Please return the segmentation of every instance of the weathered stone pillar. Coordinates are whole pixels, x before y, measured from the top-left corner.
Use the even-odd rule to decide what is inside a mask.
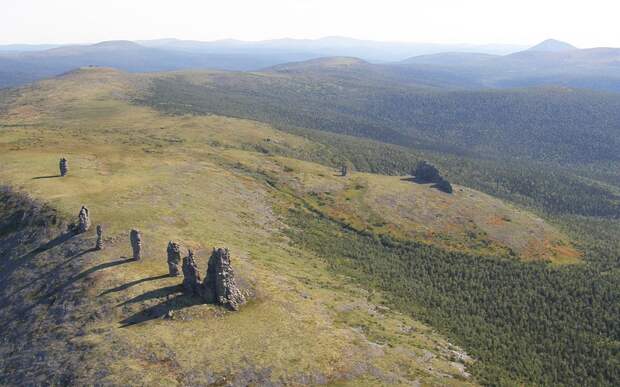
[[[189,294],[202,296],[201,285],[201,278],[199,270],[195,261],[193,251],[188,249],[188,255],[183,258],[182,270],[184,275],[183,286],[184,288]]]
[[[232,310],[238,310],[240,306],[246,302],[245,297],[236,284],[234,272],[231,265],[229,249],[214,249],[208,263],[207,275],[203,284],[203,295],[207,302],[216,302]]]
[[[341,170],[341,176],[347,176],[348,172],[348,168],[347,165],[342,165]]]
[[[132,229],[130,233],[130,240],[132,249],[133,257],[134,260],[139,261],[141,258],[141,254],[142,244],[141,235],[140,231],[136,229]]]
[[[103,248],[103,236],[102,238],[103,230],[102,225],[97,225],[96,228],[97,238],[95,248],[97,250],[102,250]]]
[[[60,175],[64,177],[68,172],[68,164],[67,159],[63,157],[63,158],[60,159],[59,165]]]
[[[179,266],[181,262],[181,247],[177,242],[169,241],[167,249],[167,261],[169,269],[169,276],[179,276],[180,274]]]
[[[89,210],[84,206],[82,206],[78,216],[77,233],[83,233],[89,230],[91,225],[89,214]]]

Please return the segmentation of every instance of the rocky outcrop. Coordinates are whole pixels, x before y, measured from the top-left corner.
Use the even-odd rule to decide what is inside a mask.
[[[200,272],[197,265],[195,261],[194,254],[192,250],[188,250],[188,255],[183,258],[182,271],[184,276],[183,285],[186,292],[193,295],[203,296]]]
[[[181,262],[181,247],[177,242],[169,241],[167,249],[167,260],[169,271],[169,276],[180,276],[180,271],[179,266]]]
[[[60,159],[59,164],[60,175],[64,177],[68,172],[68,164],[67,159],[63,157],[63,158]]]
[[[342,165],[341,170],[341,176],[346,177],[348,173],[348,169],[347,165]]]
[[[90,217],[89,214],[89,210],[84,206],[82,206],[78,216],[78,222],[77,227],[76,229],[77,233],[83,233],[89,230],[91,225]]]
[[[133,259],[137,261],[141,260],[142,240],[140,231],[136,229],[132,229],[130,233],[130,241],[132,249]]]
[[[214,249],[208,263],[207,273],[204,282],[201,282],[201,276],[192,251],[188,249],[188,256],[183,258],[182,271],[184,276],[183,285],[185,291],[189,294],[201,297],[206,303],[216,303],[226,307],[231,310],[237,311],[246,301],[246,296],[237,284],[231,264],[230,254],[228,249]]]
[[[208,267],[206,277],[203,286],[203,296],[207,302],[215,302],[224,306],[232,310],[238,310],[240,306],[246,302],[246,298],[237,285],[231,263],[229,249],[214,249],[208,263]]]
[[[103,230],[102,225],[97,225],[96,228],[96,232],[97,236],[95,248],[97,250],[102,250],[103,248]]]
[[[436,188],[443,192],[451,194],[453,191],[451,184],[441,175],[438,169],[434,166],[425,161],[421,161],[423,162],[418,163],[415,169],[412,173],[415,176],[414,181],[421,183],[434,183],[432,187]]]

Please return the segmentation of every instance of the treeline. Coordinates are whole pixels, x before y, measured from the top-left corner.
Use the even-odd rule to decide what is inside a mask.
[[[429,246],[416,243],[399,243],[342,229],[328,219],[320,218],[299,209],[290,213],[289,223],[294,226],[288,233],[294,242],[323,256],[334,271],[343,272],[370,286],[387,292],[392,306],[421,318],[451,337],[477,359],[474,370],[481,382],[491,385],[617,385],[620,381],[620,302],[620,273],[616,271],[601,273],[587,266],[557,268],[547,264],[528,264],[517,261],[486,258],[448,252]]]
[[[573,170],[555,165],[529,161],[514,162],[501,160],[469,158],[431,151],[420,150],[342,135],[298,128],[291,131],[295,134],[306,137],[325,146],[313,148],[311,152],[305,153],[301,150],[287,155],[330,165],[335,167],[346,161],[350,162],[356,170],[391,175],[408,175],[421,161],[426,160],[439,167],[449,181],[466,186],[521,204],[552,216],[569,215],[576,215],[600,217],[616,219],[620,218],[620,196],[607,183],[585,178],[583,169]]]

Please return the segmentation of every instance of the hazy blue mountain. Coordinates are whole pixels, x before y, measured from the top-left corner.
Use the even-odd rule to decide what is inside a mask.
[[[61,45],[53,44],[8,44],[6,45],[0,45],[0,52],[19,52],[38,51],[50,49],[62,46]]]
[[[71,45],[42,50],[8,51],[0,52],[0,87],[14,86],[57,75],[82,66],[106,66],[132,72],[147,72],[189,69],[210,69],[244,71],[254,71],[282,64],[330,57],[345,58],[360,58],[364,63],[355,65],[374,78],[384,81],[428,87],[466,89],[515,87],[555,85],[620,92],[620,49],[610,48],[576,49],[565,43],[549,40],[528,49],[508,54],[515,46],[491,46],[443,45],[369,41],[337,37],[328,37],[321,39],[281,39],[253,42],[234,40],[224,40],[208,42],[168,39],[135,42],[127,41],[111,41],[88,45]],[[319,71],[339,72],[339,67],[323,67]],[[295,71],[295,66],[288,64],[288,71]],[[308,66],[310,62],[300,65]]]
[[[372,62],[389,62],[398,61],[416,55],[424,55],[449,51],[470,52],[480,52],[492,54],[506,54],[524,49],[524,47],[513,45],[483,45],[410,43],[404,42],[384,42],[363,40],[341,37],[326,37],[319,39],[278,39],[253,42],[236,40],[223,40],[206,42],[171,39],[163,39],[137,42],[145,46],[172,49],[201,52],[222,53],[228,53],[251,52],[257,54],[292,53],[297,54],[304,53],[309,57],[347,56],[356,57]]]
[[[490,54],[482,53],[449,52],[448,52],[435,54],[423,55],[410,58],[400,62],[404,64],[426,64],[444,66],[476,66],[483,65],[495,59],[499,58],[499,56]]]
[[[530,48],[529,51],[537,51],[556,52],[561,51],[574,50],[578,48],[568,43],[553,39],[548,39]]]
[[[517,46],[489,45],[484,46],[462,45],[445,45],[367,41],[340,37],[329,37],[321,39],[281,39],[252,42],[233,40],[223,40],[207,42],[171,39],[164,39],[134,42],[128,41],[111,41],[88,45],[68,45],[55,47],[18,45],[7,47],[4,51],[0,50],[0,87],[15,86],[60,74],[82,66],[106,66],[132,72],[145,72],[187,69],[213,69],[243,71],[259,70],[279,64],[301,61],[329,56],[344,56],[357,57],[370,62],[388,62],[405,58],[413,55],[435,53],[443,51],[476,51],[508,53],[517,50]],[[433,85],[438,78],[448,78],[438,84],[451,84],[456,80],[449,74],[434,75],[427,69],[392,69],[395,78],[407,81],[428,76]],[[462,82],[456,82],[460,87]]]
[[[222,69],[240,71],[255,70],[290,61],[298,61],[308,59],[312,56],[305,54],[288,53],[281,55],[277,53],[265,54],[246,52],[212,53],[165,49],[144,46],[134,42],[126,41],[110,41],[89,45],[75,45],[65,46],[39,51],[0,53],[0,87],[14,86],[57,75],[79,67],[88,66],[106,66],[132,72],[143,72],[166,71],[184,69]]]
[[[529,49],[506,55],[491,55],[480,53],[443,53],[409,58],[399,63],[401,68],[406,67],[418,69],[422,66],[432,66],[430,71],[435,72],[438,81],[462,78],[469,81],[464,86],[470,88],[484,87],[491,88],[541,86],[549,85],[575,87],[616,92],[620,92],[620,48],[600,48],[578,49],[567,43],[551,40],[547,40]]]

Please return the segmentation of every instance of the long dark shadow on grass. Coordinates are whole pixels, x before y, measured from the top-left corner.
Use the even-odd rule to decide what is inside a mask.
[[[41,245],[27,253],[15,259],[3,263],[2,269],[0,273],[0,280],[7,281],[12,276],[15,271],[31,262],[37,255],[45,252],[67,241],[75,236],[75,234],[71,232],[67,232],[62,234],[55,238]]]
[[[157,289],[151,290],[137,296],[119,304],[118,306],[122,306],[135,303],[146,301],[151,299],[162,298],[169,296],[169,295],[182,292],[183,288],[181,284],[177,284]]]
[[[74,283],[98,271],[131,262],[135,262],[135,259],[122,257],[122,259],[117,260],[100,264],[90,268],[70,278],[64,283],[56,287],[50,291],[45,294],[42,298],[43,300],[48,298],[64,289]]]
[[[39,176],[31,178],[34,180],[43,179],[56,178],[63,177],[60,175],[49,175],[47,176]]]
[[[108,289],[104,291],[98,295],[100,297],[111,293],[118,292],[125,290],[129,288],[145,282],[153,281],[171,277],[167,274],[162,274],[162,275],[143,278],[123,284],[119,286],[112,288]]]
[[[57,276],[61,274],[62,270],[67,268],[74,261],[87,254],[92,252],[99,251],[93,247],[84,250],[76,254],[70,256],[66,259],[55,266],[50,270],[44,273],[38,278],[34,279],[32,282],[24,284],[23,286],[17,289],[18,292],[28,287],[32,286],[32,284],[37,282],[46,280],[48,278],[57,278]]]
[[[198,297],[186,295],[181,292],[174,297],[167,300],[161,303],[143,310],[121,321],[120,322],[122,328],[149,321],[162,318],[171,312],[183,309],[192,306],[202,304],[205,302]],[[161,292],[159,296],[170,295],[182,291],[182,287],[178,285],[157,290]],[[149,295],[145,295],[144,299],[155,298],[156,290]],[[138,300],[133,301],[138,303]]]

